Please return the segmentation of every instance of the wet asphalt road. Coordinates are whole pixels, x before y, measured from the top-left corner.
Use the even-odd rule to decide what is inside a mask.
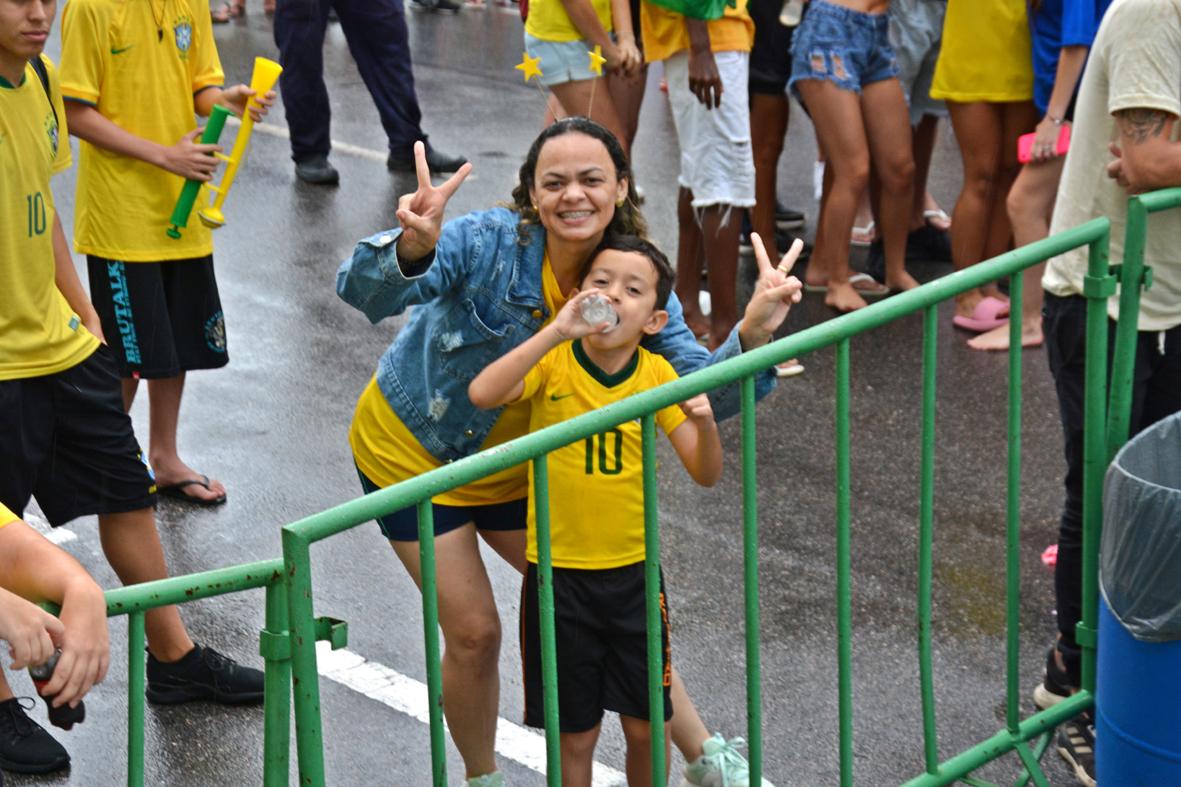
[[[161,502],[158,519],[170,565],[179,574],[280,555],[279,527],[359,494],[345,435],[353,404],[401,321],[372,326],[333,293],[334,271],[357,239],[392,225],[393,205],[413,180],[385,172],[382,129],[338,27],[332,26],[325,47],[326,77],[333,100],[333,138],[373,152],[335,152],[340,188],[313,188],[295,181],[285,138],[258,132],[227,204],[228,225],[216,234],[216,254],[232,361],[225,370],[191,375],[182,418],[182,452],[191,465],[226,482],[230,502],[214,511]],[[835,605],[834,353],[805,356],[806,375],[780,385],[758,408],[765,773],[777,785],[826,785],[838,782]],[[914,316],[853,342],[853,627],[856,782],[865,785],[896,784],[922,771],[915,627],[921,321]],[[940,334],[935,559],[935,665],[940,757],[945,758],[994,733],[1003,723],[1003,581],[1006,357],[969,351],[945,304]],[[675,659],[710,728],[734,737],[745,732],[738,423],[723,425],[727,474],[717,489],[701,490],[669,460],[661,477],[664,565],[671,596]],[[517,168],[542,119],[542,98],[519,81],[520,23],[514,12],[488,8],[447,16],[408,12],[424,126],[437,148],[470,156],[475,172],[450,205],[451,216],[506,200]],[[420,680],[424,679],[419,598],[374,525],[367,525],[315,547],[316,611],[350,621],[350,650]],[[1055,538],[1063,465],[1055,399],[1042,351],[1032,351],[1026,361],[1022,558],[1022,683],[1032,689],[1053,628],[1051,576],[1038,557]],[[247,785],[261,781],[262,710],[197,706],[147,710],[148,784]],[[426,726],[337,684],[321,680],[329,782],[344,785],[430,783]],[[114,785],[125,781],[126,624],[112,620],[113,666],[109,680],[88,698],[89,721],[60,737],[74,755],[73,771],[57,776],[10,778],[13,784]],[[676,143],[654,68],[634,154],[655,238],[670,254],[675,251]],[[182,611],[195,637],[256,665],[264,596],[257,591],[188,605]],[[519,578],[491,554],[487,559],[505,622],[501,717],[519,722],[522,706],[515,627]],[[815,148],[810,125],[796,106],[780,173],[780,197],[816,221],[810,184]],[[247,81],[254,55],[277,57],[268,20],[252,4],[249,17],[215,31],[229,80]],[[945,128],[933,168],[931,191],[950,212],[959,186],[959,157]],[[79,539],[66,544],[108,588],[117,582],[102,557],[93,517],[71,524]],[[831,316],[815,296],[793,311],[787,328],[804,328]],[[75,169],[54,183],[66,228],[71,226]],[[622,769],[621,737],[609,722],[597,757]],[[541,774],[506,761],[511,784],[542,784]],[[1019,770],[1011,756],[980,775],[1005,780]],[[1046,758],[1055,785],[1072,783],[1052,752]],[[146,401],[134,406],[137,433],[147,435]],[[452,784],[459,783],[463,768],[453,749],[448,764]],[[916,265],[922,279],[940,275],[950,266]]]

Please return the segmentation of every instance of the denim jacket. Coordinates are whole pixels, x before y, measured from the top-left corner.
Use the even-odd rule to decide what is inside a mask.
[[[402,230],[392,229],[361,240],[337,271],[337,292],[342,299],[364,313],[373,324],[415,306],[408,321],[379,361],[376,375],[379,388],[396,414],[433,457],[446,462],[478,452],[501,411],[477,409],[468,398],[467,387],[477,373],[537,332],[548,316],[542,293],[542,269],[545,246],[544,230],[538,226],[521,227],[517,213],[501,208],[464,215],[445,224],[434,252],[403,274],[396,255],[396,242]],[[683,319],[683,310],[673,293],[667,305],[669,322],[659,334],[643,339],[645,348],[666,358],[682,376],[711,363],[733,357],[741,352],[736,328],[713,354],[698,344]],[[738,386],[732,385],[710,395],[717,419],[739,411]],[[774,387],[774,374],[768,370],[757,379],[756,395],[762,397]]]

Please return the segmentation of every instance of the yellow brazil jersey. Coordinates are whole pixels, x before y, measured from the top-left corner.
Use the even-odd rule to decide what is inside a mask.
[[[62,88],[66,99],[94,105],[102,115],[130,133],[169,147],[196,128],[194,95],[204,89],[223,84],[223,73],[212,36],[208,3],[203,0],[69,0],[62,14]],[[198,221],[191,221],[179,241],[165,235],[169,218],[184,181],[159,167],[82,142],[75,212],[74,240],[77,251],[127,262],[155,261],[199,257],[212,253],[211,232]]]
[[[641,3],[640,22],[646,62],[658,62],[689,48],[690,42],[683,16],[645,0]],[[737,0],[735,7],[725,6],[723,17],[708,22],[711,50],[715,52],[730,51],[750,51],[753,44],[754,24],[747,10],[747,0]]]
[[[362,473],[379,487],[384,488],[440,467],[442,463],[425,449],[388,404],[374,376],[362,393],[355,409],[349,436],[355,462]],[[527,465],[517,465],[432,498],[434,503],[455,506],[487,505],[522,499],[527,493]],[[526,434],[529,426],[529,406],[523,402],[505,407],[481,447],[490,448]],[[549,314],[547,324],[568,300],[561,292],[547,255],[544,259],[542,270],[543,299]]]
[[[0,380],[41,376],[69,369],[89,356],[98,345],[98,340],[87,331],[56,286],[53,241],[55,206],[49,183],[52,175],[69,167],[71,159],[58,75],[47,58],[42,57],[49,75],[51,102],[33,66],[27,66],[20,84],[13,86],[0,77],[0,213],[4,218],[0,223]]]
[[[644,537],[641,425],[638,419],[549,453],[548,463],[552,558],[555,567],[582,569],[606,569],[640,562],[645,558]],[[586,356],[579,341],[565,342],[552,350],[527,374],[521,400],[531,403],[530,433],[677,379],[676,372],[664,358],[640,348],[627,367],[612,376],[604,372]],[[656,413],[656,424],[668,435],[687,418],[675,404]],[[527,560],[537,563],[533,478],[530,474],[530,506],[528,524]]]
[[[1,528],[10,523],[17,520],[15,514],[2,503],[0,503],[0,528]]]
[[[582,40],[583,36],[570,18],[561,0],[531,0],[524,28],[528,34],[545,41],[564,42]],[[613,20],[610,0],[590,0],[599,20],[606,32],[613,31]]]

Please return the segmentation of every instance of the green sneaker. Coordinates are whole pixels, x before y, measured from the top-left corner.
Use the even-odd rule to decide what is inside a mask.
[[[498,771],[470,778],[466,782],[467,787],[505,787],[506,783],[503,774]]]
[[[718,733],[703,743],[703,754],[685,767],[681,787],[749,787],[749,765],[739,748],[746,742],[741,738],[725,739]],[[775,787],[768,781],[762,778],[760,787]]]

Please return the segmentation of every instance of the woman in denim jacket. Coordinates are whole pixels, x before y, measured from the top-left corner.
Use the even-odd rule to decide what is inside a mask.
[[[337,293],[375,323],[414,306],[408,322],[379,361],[376,374],[360,397],[349,435],[365,492],[385,487],[524,434],[528,424],[527,404],[486,411],[473,407],[466,394],[468,383],[485,366],[534,334],[558,311],[578,283],[581,267],[607,232],[646,235],[625,155],[613,135],[586,118],[566,118],[547,128],[532,145],[513,193],[514,207],[471,213],[442,225],[445,205],[470,171],[470,163],[438,187],[431,185],[420,143],[416,148],[420,184],[416,193],[401,197],[396,215],[401,226],[362,240],[337,272]],[[439,615],[445,643],[442,670],[445,715],[471,784],[499,785],[493,749],[499,696],[498,661],[500,625],[491,586],[479,552],[477,533],[510,564],[524,573],[527,467],[522,464],[434,498]],[[668,302],[668,327],[644,342],[647,349],[663,356],[683,375],[766,343],[799,297],[800,283],[786,274],[799,250],[792,250],[778,270],[761,257],[760,276],[743,321],[712,354],[695,342],[674,295]],[[708,736],[678,678],[673,679],[673,736],[690,764],[702,756]],[[416,509],[411,507],[379,519],[379,525],[413,580],[420,582]],[[735,385],[710,396],[719,419],[738,412]],[[759,376],[756,393],[764,396],[774,385],[773,371]],[[734,758],[713,745],[710,757],[729,764]]]

